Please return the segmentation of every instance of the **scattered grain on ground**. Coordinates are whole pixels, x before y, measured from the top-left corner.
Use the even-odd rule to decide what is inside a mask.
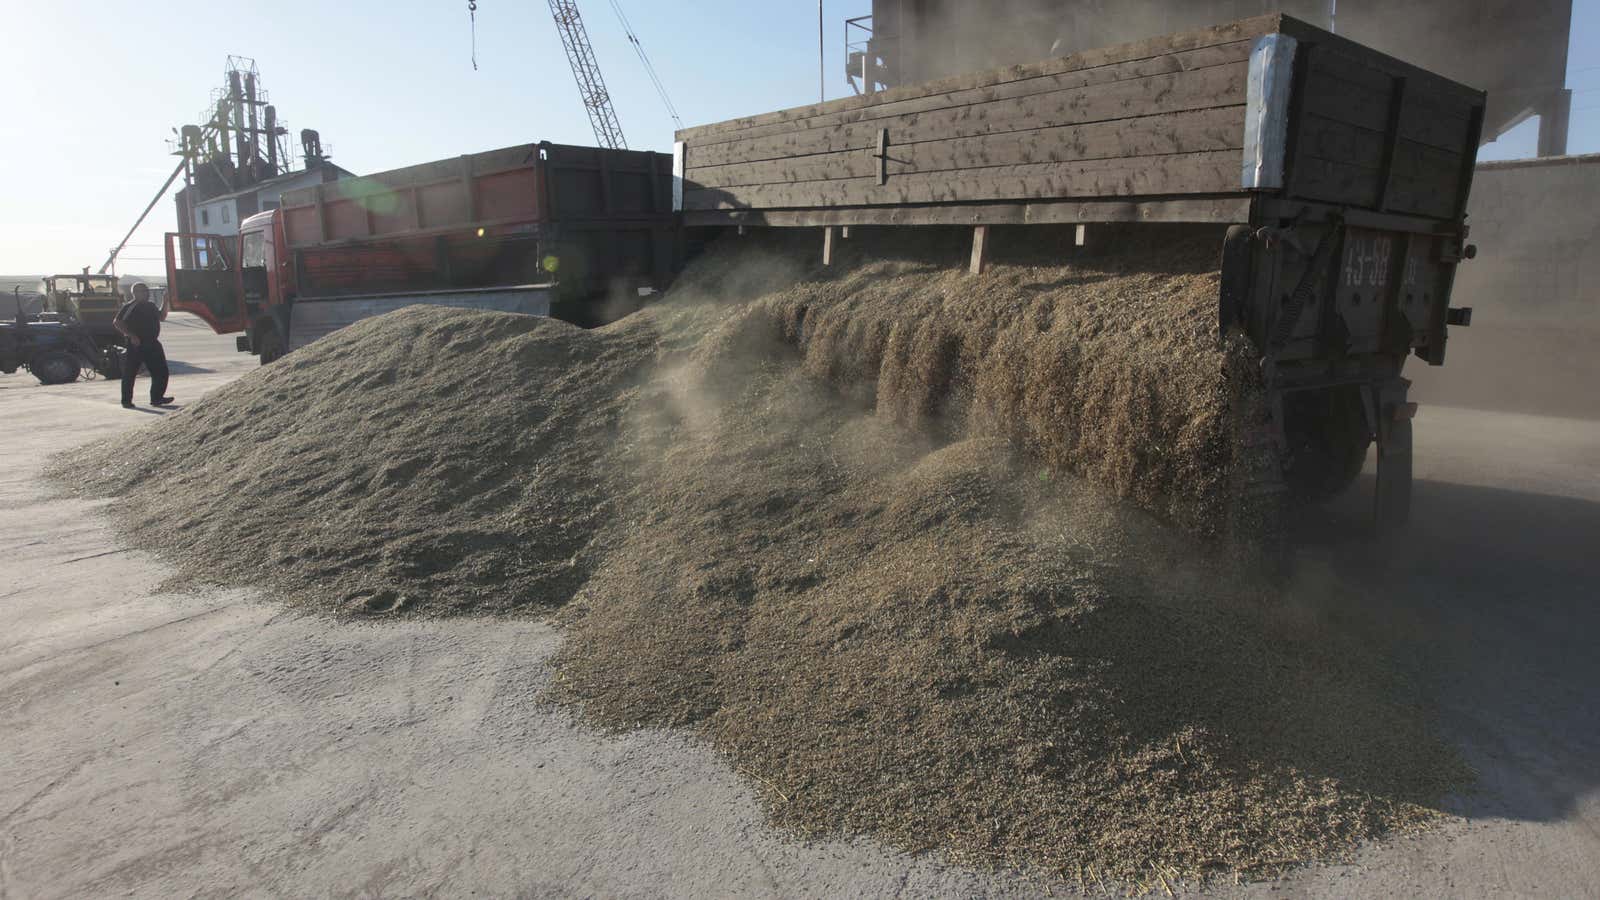
[[[805,833],[866,832],[909,850],[942,850],[966,862],[1034,864],[1076,879],[1137,884],[1231,872],[1258,874],[1343,852],[1359,841],[1426,822],[1464,771],[1431,733],[1415,692],[1372,651],[1278,602],[1263,583],[1215,561],[1253,391],[1238,346],[1220,347],[1214,336],[1214,235],[1171,235],[1168,244],[1061,262],[1019,255],[977,279],[960,273],[940,239],[820,270],[788,241],[721,241],[687,271],[664,304],[597,331],[503,315],[417,308],[362,322],[231,385],[162,424],[63,460],[55,474],[89,493],[122,495],[116,515],[137,542],[171,554],[190,577],[270,587],[292,601],[356,616],[557,610],[568,629],[555,693],[604,726],[673,725],[696,730],[752,779],[777,821]]]

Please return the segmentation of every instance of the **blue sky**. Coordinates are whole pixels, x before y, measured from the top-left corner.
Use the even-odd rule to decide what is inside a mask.
[[[176,163],[166,143],[172,127],[197,121],[231,54],[254,57],[275,106],[291,130],[318,128],[334,161],[355,172],[368,172],[538,139],[581,144],[594,142],[546,4],[540,0],[478,0],[478,72],[471,68],[466,0],[347,0],[343,2],[203,3],[162,0],[0,0],[0,274],[23,274],[99,265]],[[688,125],[812,102],[819,96],[815,0],[663,2],[619,0]],[[606,0],[580,3],[625,133],[633,147],[669,150],[674,129]],[[1571,151],[1600,150],[1600,0],[1576,0],[1568,80],[1575,91]],[[825,0],[826,88],[830,99],[850,93],[842,74],[843,19],[870,11],[870,0]],[[173,227],[173,206],[164,198],[135,239],[118,271],[157,273],[161,233]],[[1536,131],[1530,124],[1484,149],[1485,159],[1532,155]]]

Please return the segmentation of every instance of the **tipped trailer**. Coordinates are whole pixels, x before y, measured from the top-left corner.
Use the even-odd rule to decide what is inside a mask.
[[[1448,326],[1469,324],[1471,310],[1449,307],[1456,266],[1476,252],[1466,242],[1465,212],[1484,117],[1485,94],[1286,16],[1270,15],[1019,66],[981,72],[678,131],[674,157],[674,202],[687,228],[819,227],[825,263],[841,230],[853,226],[966,226],[972,229],[972,269],[983,270],[994,226],[1069,223],[1090,229],[1110,223],[1187,223],[1223,232],[1217,326],[1243,329],[1260,353],[1271,414],[1262,431],[1278,462],[1268,489],[1316,498],[1343,491],[1359,474],[1371,444],[1379,449],[1374,516],[1380,527],[1403,524],[1410,510],[1412,413],[1403,366],[1411,355],[1433,366],[1444,363]]]
[[[474,154],[285,192],[280,206],[243,220],[238,236],[170,232],[165,239],[171,307],[196,313],[218,333],[239,333],[238,348],[267,362],[360,319],[412,305],[424,304],[555,316],[586,325],[598,324],[635,309],[642,296],[664,289],[673,274],[677,235],[670,203],[670,156],[657,153],[557,145],[545,142]]]

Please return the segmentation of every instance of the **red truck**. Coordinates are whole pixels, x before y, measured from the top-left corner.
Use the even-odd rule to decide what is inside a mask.
[[[264,363],[357,320],[410,305],[427,304],[557,316],[583,325],[601,324],[636,308],[640,297],[665,288],[676,266],[678,233],[672,206],[670,154],[549,144],[543,141],[312,186],[283,194],[281,206],[244,219],[238,235],[166,234],[166,259],[172,307],[197,314],[218,333],[239,333],[238,350],[258,354]]]

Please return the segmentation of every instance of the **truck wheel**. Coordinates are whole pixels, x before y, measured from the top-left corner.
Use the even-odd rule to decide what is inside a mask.
[[[1408,418],[1390,423],[1387,439],[1379,441],[1377,475],[1374,503],[1374,525],[1381,534],[1401,529],[1408,523],[1411,503],[1412,477],[1412,423]]]
[[[76,381],[80,374],[80,361],[74,356],[64,352],[48,351],[37,355],[29,362],[29,369],[41,384],[50,385],[64,384]]]
[[[261,331],[258,343],[260,364],[267,365],[283,356],[285,351],[282,338],[276,327],[268,326]]]
[[[1337,388],[1332,390],[1299,392],[1285,400],[1285,432],[1289,447],[1285,481],[1295,499],[1307,503],[1322,503],[1339,496],[1353,484],[1363,468],[1371,442],[1359,392],[1349,388]]]

